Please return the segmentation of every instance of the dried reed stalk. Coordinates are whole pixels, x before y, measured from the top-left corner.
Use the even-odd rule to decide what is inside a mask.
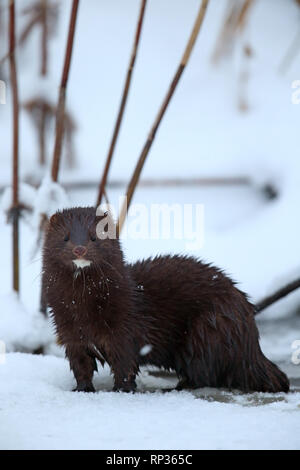
[[[23,107],[31,119],[37,132],[39,152],[39,162],[43,167],[46,163],[46,137],[49,130],[49,125],[51,120],[55,119],[56,113],[56,107],[42,96],[38,96],[29,100],[23,104]],[[71,113],[66,111],[64,118],[64,130],[66,141],[66,159],[70,168],[74,167],[75,154],[73,142],[74,134],[77,128],[76,123]]]
[[[18,83],[15,56],[15,4],[14,0],[9,0],[9,49],[10,75],[12,90],[13,112],[13,168],[12,191],[12,204],[10,212],[10,217],[12,221],[13,229],[13,288],[18,294],[20,289],[19,276],[19,218],[20,214],[19,209],[19,110]]]
[[[128,68],[124,87],[121,101],[109,149],[107,156],[105,165],[103,173],[99,187],[97,202],[97,207],[101,204],[104,193],[108,175],[120,129],[126,105],[132,77],[133,72],[136,60],[138,48],[140,40],[144,16],[147,0],[141,0],[141,4],[140,9],[135,36],[133,47]]]
[[[47,10],[47,4],[48,0],[42,0],[42,25],[43,23],[42,32],[42,38],[41,42],[42,44],[41,51],[42,49],[41,56],[41,75],[46,76],[47,74],[48,51],[47,45],[48,39],[48,31]]]
[[[184,188],[185,187],[196,187],[225,186],[248,186],[253,187],[254,190],[263,190],[263,191],[269,199],[276,196],[273,192],[277,190],[269,185],[267,185],[262,188],[256,187],[254,182],[249,177],[245,176],[221,177],[213,177],[201,178],[153,178],[141,179],[139,182],[139,187],[147,188],[170,187]],[[70,182],[62,182],[61,185],[66,191],[73,190],[83,190],[98,186],[98,181],[90,179],[89,180]],[[106,187],[116,190],[117,189],[127,188],[127,184],[126,180],[119,179],[117,180],[110,180]],[[36,188],[40,186],[40,181],[28,174],[24,181],[24,182]],[[0,185],[0,197],[6,186],[4,185]]]
[[[120,235],[126,216],[128,210],[132,200],[133,195],[137,185],[145,162],[150,149],[155,138],[156,133],[177,86],[188,62],[193,48],[202,25],[209,1],[210,0],[203,0],[200,7],[190,36],[183,55],[174,77],[171,83],[167,93],[152,127],[143,148],[131,179],[127,189],[126,198],[120,213],[117,228],[118,235]]]
[[[281,288],[273,294],[267,297],[258,303],[256,307],[256,313],[259,313],[268,307],[294,291],[300,288],[300,279],[298,279]]]
[[[53,157],[51,176],[53,181],[57,183],[61,156],[63,139],[64,135],[65,109],[67,85],[68,81],[73,48],[79,2],[79,0],[73,0],[70,21],[67,43],[63,70],[59,94],[59,98],[56,113],[56,133]]]
[[[35,29],[40,26],[41,34],[41,75],[47,75],[48,51],[48,40],[51,35],[53,35],[58,16],[58,3],[52,3],[48,0],[36,0],[32,5],[24,9],[22,13],[28,17],[28,21],[20,37],[19,44],[23,44]]]
[[[237,23],[236,29],[243,29],[245,26],[247,18],[248,12],[249,12],[251,7],[253,6],[254,0],[245,0],[240,11],[240,12]]]
[[[279,73],[284,74],[292,64],[299,54],[300,46],[300,30],[298,30],[296,35],[289,47],[286,53],[279,66]]]
[[[225,14],[225,19],[219,35],[212,59],[212,63],[217,63],[220,59],[220,58],[226,54],[226,52],[230,51],[232,47],[234,39],[238,31],[242,31],[245,26],[249,12],[254,3],[254,0],[244,0],[243,4],[239,4],[236,0],[229,0],[227,10]]]
[[[38,0],[30,6],[22,11],[23,15],[28,16],[28,20],[21,34],[17,45],[23,45],[34,30],[40,27],[41,33],[41,60],[40,73],[45,76],[47,74],[48,52],[48,40],[54,33],[58,17],[58,12],[59,4],[57,3],[49,2],[49,0]],[[7,59],[9,58],[10,52],[0,59],[0,65]]]
[[[55,108],[51,104],[41,97],[37,97],[28,101],[24,103],[23,107],[28,114],[32,120],[37,132],[37,135],[39,147],[39,164],[43,167],[46,163],[46,131],[48,127],[51,120],[55,114]]]

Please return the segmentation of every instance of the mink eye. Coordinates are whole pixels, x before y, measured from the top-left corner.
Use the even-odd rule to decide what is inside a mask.
[[[69,241],[69,235],[65,235],[64,240],[65,242]]]
[[[90,240],[94,242],[96,241],[96,236],[92,235],[91,234]]]

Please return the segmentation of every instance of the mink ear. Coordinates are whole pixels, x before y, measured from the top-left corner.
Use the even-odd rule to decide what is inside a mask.
[[[50,217],[49,222],[50,225],[55,225],[53,224],[57,223],[58,217],[58,213],[55,213]]]

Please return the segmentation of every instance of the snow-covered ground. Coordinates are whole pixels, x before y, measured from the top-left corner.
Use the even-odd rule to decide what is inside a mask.
[[[112,379],[107,369],[95,378],[96,394],[73,393],[69,391],[76,385],[66,363],[63,359],[51,356],[34,356],[18,353],[12,353],[7,356],[6,363],[0,367],[0,449],[190,449],[294,449],[299,447],[300,419],[300,394],[283,394],[271,395],[258,393],[244,396],[210,389],[205,389],[195,394],[187,392],[158,392],[156,388],[168,388],[170,380],[150,376],[145,372],[138,381],[138,386],[144,393],[128,394],[110,393]]]
[[[232,57],[215,68],[210,61],[226,0],[211,0],[206,19],[190,61],[158,133],[143,173],[146,178],[235,176],[250,177],[250,186],[223,187],[139,188],[134,199],[135,203],[204,204],[204,246],[191,253],[225,269],[255,301],[299,275],[300,201],[300,161],[298,153],[300,106],[292,104],[292,82],[300,78],[300,63],[296,59],[284,75],[278,72],[279,65],[299,28],[300,9],[293,0],[256,0],[251,19]],[[164,394],[153,390],[173,385],[174,378],[153,377],[145,369],[138,383],[140,394],[128,395],[110,393],[111,379],[107,368],[95,378],[97,393],[92,395],[70,393],[74,382],[61,350],[56,346],[51,326],[37,314],[40,288],[41,252],[35,252],[37,211],[45,207],[46,185],[39,194],[25,190],[25,199],[35,207],[34,217],[21,223],[21,301],[11,294],[11,227],[6,225],[4,213],[0,213],[0,242],[2,247],[0,269],[0,341],[5,341],[8,353],[5,364],[0,364],[0,448],[187,448],[299,448],[300,365],[292,364],[293,343],[300,338],[300,292],[294,293],[265,312],[258,321],[263,351],[286,371],[291,379],[293,391],[290,395],[246,395],[210,390]],[[64,163],[60,177],[62,182],[99,179],[111,135],[131,46],[139,4],[139,0],[102,2],[89,0],[80,4],[78,26],[67,100],[79,126],[76,141],[77,166],[71,173]],[[121,131],[110,178],[128,180],[144,141],[181,56],[199,4],[198,0],[152,0],[148,2],[143,33],[125,120]],[[71,1],[64,0],[57,35],[52,41],[50,51],[50,76],[43,80],[38,77],[37,31],[18,57],[22,103],[40,92],[56,102]],[[159,253],[187,253],[186,240],[172,238],[167,240],[123,240],[125,256],[130,260]],[[0,105],[0,185],[8,185],[11,178],[11,121],[10,90],[8,85],[6,106]],[[21,123],[21,173],[24,178],[34,172],[38,176],[35,135],[28,117],[23,112]],[[237,108],[238,79],[242,65],[241,50],[246,43],[253,48],[248,93],[249,111],[241,114]],[[65,205],[94,205],[97,187],[69,191]],[[279,197],[271,201],[265,198],[261,189],[264,184],[270,182],[279,190]],[[41,357],[23,353],[38,348],[43,343],[48,355]],[[122,190],[110,189],[109,199],[116,205]],[[48,145],[49,158],[53,145],[53,136],[50,131]],[[7,206],[7,192],[2,205]]]

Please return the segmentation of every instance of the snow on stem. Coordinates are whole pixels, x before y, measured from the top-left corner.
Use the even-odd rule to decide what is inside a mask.
[[[128,68],[122,96],[120,105],[114,130],[103,173],[99,188],[97,203],[97,207],[101,204],[103,196],[105,196],[105,188],[107,180],[108,174],[111,164],[122,121],[127,101],[129,91],[131,83],[132,75],[134,68],[139,44],[140,40],[144,16],[147,0],[141,0],[141,4],[135,36],[133,47]]]
[[[202,0],[193,28],[181,60],[174,77],[156,118],[145,143],[139,158],[133,174],[127,189],[125,201],[120,213],[117,228],[118,235],[120,234],[135,190],[138,182],[145,162],[155,137],[157,131],[164,115],[187,64],[203,22],[209,1],[210,0]]]
[[[12,204],[10,212],[13,228],[13,290],[19,293],[20,286],[19,283],[19,205],[19,108],[18,85],[17,73],[15,57],[15,0],[9,0],[9,53],[10,75],[12,90],[13,112],[13,156],[12,154],[13,166],[12,193]]]
[[[76,24],[79,2],[79,0],[73,0],[70,20],[68,36],[63,70],[59,94],[59,98],[56,113],[56,134],[55,141],[51,175],[52,177],[52,181],[57,182],[59,170],[64,132],[65,111],[66,93],[70,67],[73,49]]]

